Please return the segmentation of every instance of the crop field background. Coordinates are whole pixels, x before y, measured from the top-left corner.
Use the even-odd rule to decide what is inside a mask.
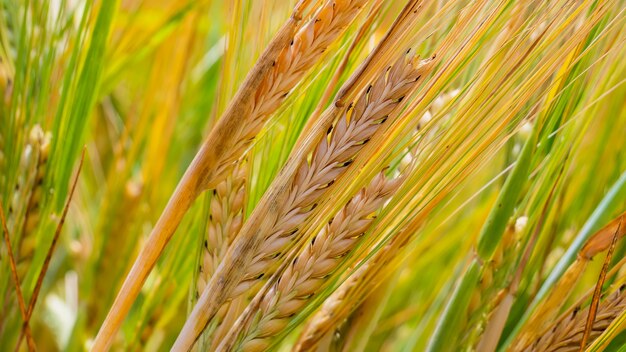
[[[0,351],[500,351],[626,351],[626,98],[626,2],[622,0],[231,0],[0,0]]]

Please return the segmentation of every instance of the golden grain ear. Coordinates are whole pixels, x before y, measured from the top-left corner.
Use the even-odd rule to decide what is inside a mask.
[[[394,63],[400,66],[395,76],[388,77],[388,69],[383,70],[370,88],[365,90],[357,100],[354,109],[347,108],[338,117],[339,121],[330,134],[328,142],[323,138],[314,150],[310,161],[304,161],[298,168],[298,173],[287,184],[271,186],[287,191],[275,200],[276,208],[271,215],[265,207],[257,207],[250,218],[260,217],[266,220],[267,228],[263,229],[248,223],[243,227],[241,237],[233,244],[233,248],[255,242],[252,253],[247,253],[252,258],[242,266],[233,266],[223,273],[215,274],[227,276],[232,281],[233,289],[224,291],[228,298],[234,298],[232,292],[244,293],[253,283],[249,280],[238,282],[243,277],[255,278],[262,274],[266,277],[271,276],[279,264],[278,259],[300,240],[299,224],[306,222],[318,203],[332,188],[333,183],[346,171],[354,157],[371,137],[379,130],[381,125],[400,105],[401,98],[414,89],[413,79],[416,69],[403,56]],[[200,297],[199,304],[210,297],[207,290],[204,295]],[[228,263],[231,254],[227,254],[224,260]],[[256,292],[247,292],[252,295]]]
[[[285,329],[294,316],[304,309],[315,295],[330,283],[329,278],[348,253],[357,245],[373,220],[371,215],[380,208],[397,187],[398,183],[388,179],[381,172],[372,181],[369,186],[363,189],[335,215],[331,222],[323,228],[311,241],[310,245],[305,245],[288,267],[275,274],[272,280],[255,296],[254,300],[231,328],[228,334],[218,347],[218,351],[241,350],[251,352],[265,350],[271,346],[273,339]],[[246,341],[238,346],[238,341]]]
[[[581,310],[575,310],[574,313],[556,321],[553,325],[549,326],[541,336],[525,349],[514,349],[514,351],[533,351],[540,352],[557,351],[558,346],[580,346],[583,342],[583,334],[589,313],[589,306]],[[623,289],[619,289],[598,303],[599,304],[593,330],[589,330],[588,341],[592,341],[603,333],[612,321],[622,313],[626,308],[626,296]],[[587,341],[585,347],[589,346]]]
[[[398,0],[237,0],[231,1],[185,0],[32,1],[0,0],[0,219],[3,235],[0,253],[0,349],[34,352],[38,349],[76,350],[271,351],[420,351],[477,350],[483,352],[567,349],[594,352],[618,344],[626,316],[623,294],[626,278],[625,237],[626,152],[623,140],[626,123],[626,58],[624,0]],[[84,170],[79,177],[74,164],[84,142]]]
[[[297,3],[292,15],[263,53],[222,116],[205,141],[180,182],[153,230],[150,239],[140,253],[99,332],[94,344],[94,350],[105,350],[110,343],[147,277],[184,215],[198,196],[205,190],[215,187],[232,172],[232,168],[243,155],[270,116],[280,105],[287,95],[306,73],[320,58],[323,52],[342,32],[361,10],[366,0],[340,1],[330,1],[321,6],[309,21],[299,26],[303,9],[309,5],[309,0]],[[201,331],[195,331],[194,341]]]

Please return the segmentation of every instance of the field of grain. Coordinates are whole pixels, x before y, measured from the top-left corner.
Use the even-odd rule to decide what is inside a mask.
[[[260,0],[0,0],[0,351],[382,351],[387,352],[626,351],[626,25],[625,0]]]

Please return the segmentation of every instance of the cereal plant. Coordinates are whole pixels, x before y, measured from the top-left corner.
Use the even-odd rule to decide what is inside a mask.
[[[626,351],[626,134],[626,3],[622,0],[399,0],[177,0],[0,0],[0,273],[0,351],[431,351]]]

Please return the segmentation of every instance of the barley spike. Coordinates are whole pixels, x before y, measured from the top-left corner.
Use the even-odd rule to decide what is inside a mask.
[[[313,239],[300,253],[281,275],[279,280],[264,295],[260,296],[260,306],[258,312],[252,304],[233,327],[218,350],[229,350],[237,335],[243,351],[258,351],[268,348],[272,338],[287,326],[291,317],[303,308],[328,282],[325,278],[339,266],[344,256],[356,246],[373,221],[372,215],[393,193],[399,184],[400,179],[387,180],[382,172],[374,178],[368,187],[362,189]]]

